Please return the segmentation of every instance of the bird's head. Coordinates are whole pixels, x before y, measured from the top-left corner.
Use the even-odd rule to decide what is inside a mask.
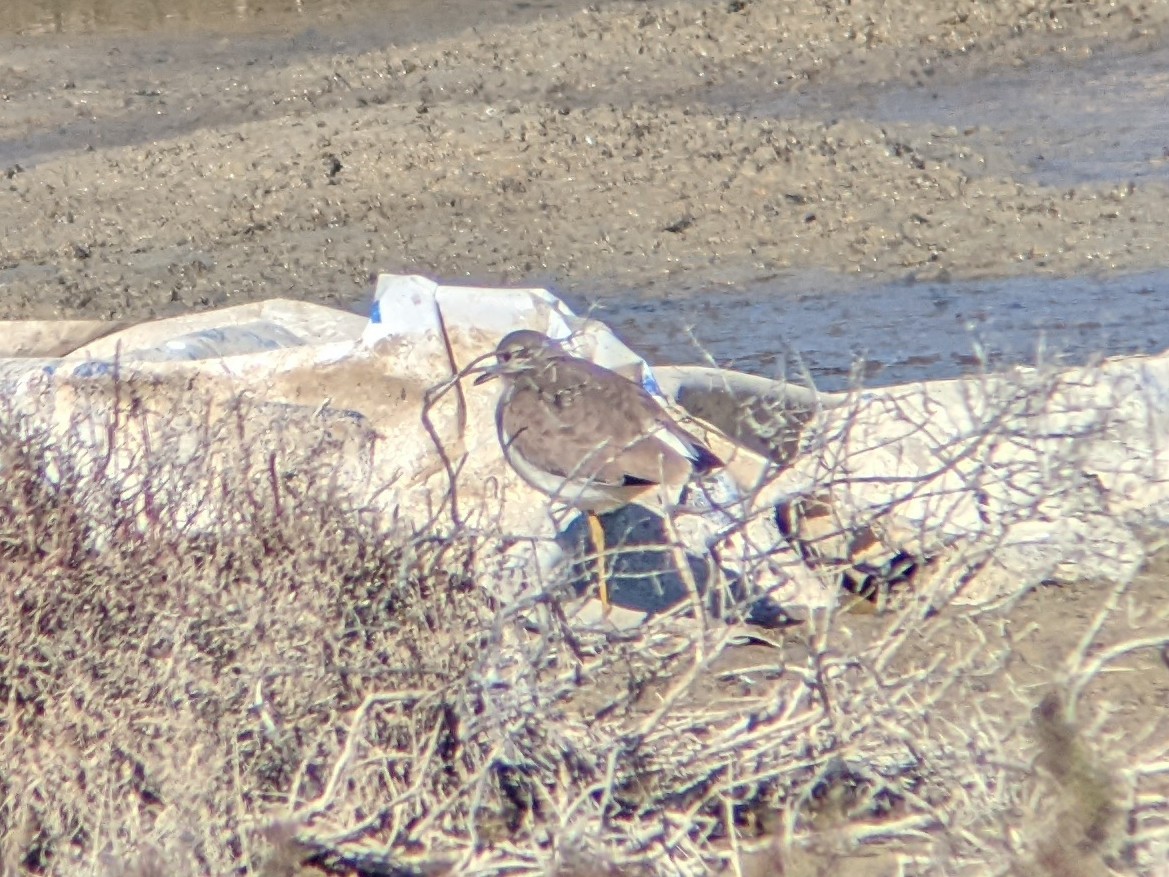
[[[497,377],[513,376],[535,368],[550,356],[562,352],[554,340],[535,330],[521,329],[509,333],[498,344],[495,351],[495,364],[484,368],[483,373],[473,382],[476,386]]]

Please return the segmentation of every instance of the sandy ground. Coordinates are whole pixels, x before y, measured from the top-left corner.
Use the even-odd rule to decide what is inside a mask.
[[[888,82],[953,81],[1046,58],[1074,64],[1101,52],[1141,51],[1157,45],[1169,14],[1168,3],[951,2],[681,2],[601,3],[582,11],[560,0],[549,8],[491,6],[484,25],[444,36],[441,19],[389,11],[375,22],[346,19],[282,34],[23,36],[3,38],[0,75],[0,317],[68,315],[134,318],[281,296],[361,308],[375,271],[420,272],[451,280],[551,285],[572,295],[616,289],[663,296],[675,288],[755,281],[789,269],[816,269],[877,278],[952,278],[1146,269],[1162,264],[1169,191],[1162,183],[1099,183],[1070,188],[1045,187],[974,155],[962,132],[930,125],[886,127],[852,118],[768,112],[778,99]]]

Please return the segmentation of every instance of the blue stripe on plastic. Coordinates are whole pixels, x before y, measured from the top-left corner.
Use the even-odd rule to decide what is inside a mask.
[[[642,385],[651,394],[659,396],[665,396],[653,373],[647,368],[643,370]]]

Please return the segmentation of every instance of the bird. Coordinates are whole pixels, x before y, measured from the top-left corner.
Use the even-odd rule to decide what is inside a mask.
[[[669,508],[688,482],[720,470],[726,464],[701,441],[681,427],[642,385],[591,361],[571,355],[549,336],[535,330],[519,329],[504,336],[495,347],[493,365],[483,367],[475,386],[499,377],[504,384],[495,412],[496,431],[505,459],[525,482],[558,504],[585,512],[596,554],[601,604],[606,613],[610,605],[604,558],[604,531],[597,516],[636,502]]]

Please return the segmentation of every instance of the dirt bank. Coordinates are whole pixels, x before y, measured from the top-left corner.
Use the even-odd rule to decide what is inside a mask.
[[[823,269],[890,279],[1134,270],[1161,264],[1169,191],[1163,184],[1111,181],[1072,188],[1044,187],[996,163],[986,172],[961,131],[929,125],[886,127],[858,118],[764,113],[769,98],[885,82],[946,81],[1046,58],[1073,65],[1101,52],[1139,51],[1155,42],[1169,16],[1167,3],[964,2],[735,2],[605,3],[580,12],[563,5],[415,44],[395,43],[395,21],[333,23],[329,28],[269,36],[110,35],[6,38],[0,54],[0,183],[0,317],[67,315],[141,317],[279,296],[358,307],[374,271],[405,271],[473,281],[557,285],[561,290],[634,289],[649,293],[762,278],[789,268]]]

